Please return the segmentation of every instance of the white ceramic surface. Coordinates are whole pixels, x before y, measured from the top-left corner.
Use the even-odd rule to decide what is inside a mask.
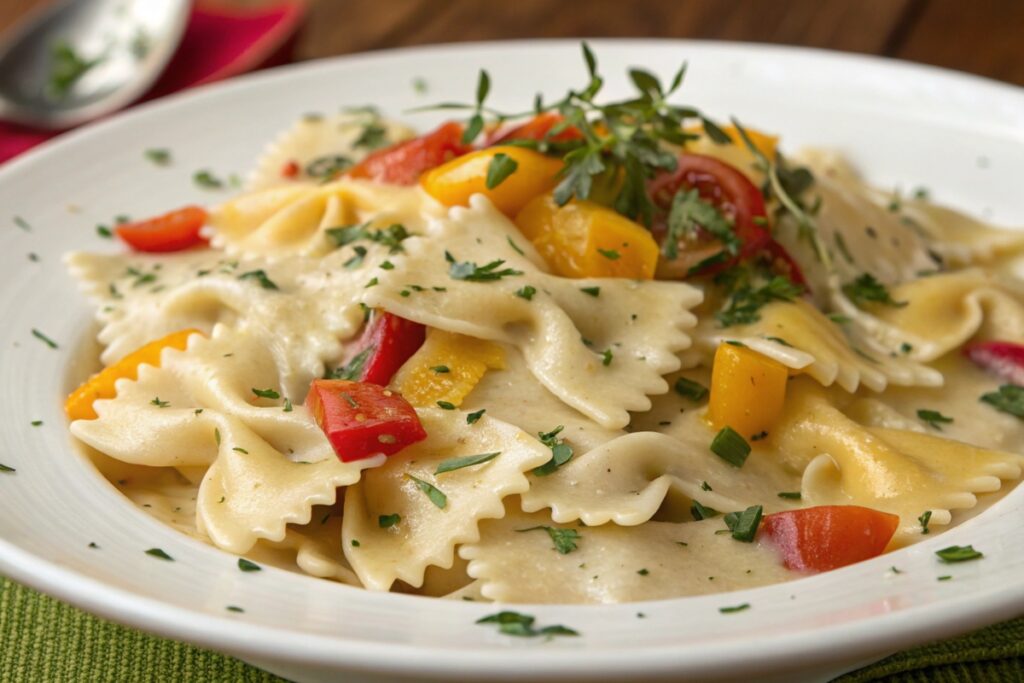
[[[470,99],[479,67],[491,71],[495,106],[527,108],[538,88],[551,97],[583,82],[585,74],[576,42],[537,42],[437,47],[362,55],[274,70],[161,101],[63,137],[0,169],[0,411],[0,461],[18,472],[0,475],[0,573],[109,619],[246,658],[297,680],[379,681],[421,677],[442,680],[677,678],[819,679],[902,648],[1024,613],[1024,487],[962,526],[901,552],[797,582],[730,594],[615,606],[520,606],[543,622],[575,626],[583,636],[546,642],[511,638],[472,623],[495,606],[363,591],[274,569],[239,573],[233,557],[165,528],[125,500],[76,452],[65,430],[60,401],[74,375],[71,362],[91,331],[90,311],[61,266],[60,255],[71,248],[116,249],[96,235],[94,226],[122,213],[140,217],[188,202],[217,202],[227,194],[196,189],[190,176],[202,167],[221,175],[245,172],[265,142],[303,113],[372,102],[391,115],[428,102]],[[1024,225],[1024,91],[977,78],[865,57],[756,46],[687,42],[593,41],[611,95],[625,94],[625,67],[639,64],[668,77],[684,58],[691,64],[681,97],[724,119],[730,113],[759,128],[782,132],[786,148],[812,143],[839,147],[882,185],[928,186],[935,198],[1008,224]],[[933,550],[952,544],[971,544],[986,553],[983,561],[941,566]],[[156,168],[142,157],[144,148],[170,147],[176,160],[170,168]],[[35,327],[60,342],[53,351],[30,334]],[[156,545],[177,559],[168,564],[143,553]],[[747,602],[753,607],[743,613],[721,614],[718,608]],[[437,123],[435,114],[407,117],[420,128]],[[413,79],[425,78],[428,94],[416,94]],[[14,226],[13,215],[24,217],[32,231]],[[243,615],[224,611],[228,604],[245,607]]]

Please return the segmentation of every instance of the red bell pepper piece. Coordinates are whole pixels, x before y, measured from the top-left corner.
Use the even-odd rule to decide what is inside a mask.
[[[294,160],[290,160],[283,164],[280,171],[280,175],[285,178],[292,179],[297,178],[301,171],[299,164]]]
[[[702,198],[717,207],[725,216],[733,221],[735,233],[742,243],[739,254],[726,262],[706,267],[700,274],[713,274],[732,266],[738,262],[752,259],[768,247],[772,239],[767,227],[767,214],[762,194],[742,172],[725,162],[710,156],[695,154],[681,154],[678,159],[676,170],[659,174],[649,181],[647,188],[653,202],[662,212],[659,223],[653,227],[654,236],[664,239],[665,231],[664,222],[675,195],[681,188],[696,188]],[[696,246],[688,243],[680,245],[682,251]],[[686,271],[678,274],[680,278],[690,273],[687,265]]]
[[[565,120],[562,115],[552,112],[547,112],[536,116],[522,124],[506,129],[499,129],[486,141],[485,146],[491,146],[515,140],[530,140],[541,141],[546,139],[555,142],[565,142],[584,139],[583,135],[575,126],[570,126],[549,137],[548,135],[552,128]]]
[[[378,310],[374,312],[360,339],[353,345],[342,367],[333,374],[337,378],[373,383],[383,386],[387,385],[398,370],[424,343],[426,329],[424,325],[410,321],[387,312]]]
[[[326,436],[341,461],[350,462],[371,457],[377,454],[392,455],[407,446],[425,439],[427,435],[413,407],[400,395],[379,385],[345,380],[333,380],[317,379],[312,382],[305,404]]]
[[[899,516],[859,506],[818,506],[770,514],[764,517],[757,538],[768,540],[781,552],[784,564],[788,569],[800,571],[827,571],[881,555],[899,526]]]
[[[438,166],[458,156],[468,153],[472,148],[462,143],[463,128],[461,124],[454,122],[448,122],[429,134],[393,145],[370,154],[359,163],[347,171],[347,175],[354,178],[364,178],[383,183],[403,185],[414,185],[422,173]]]
[[[981,367],[1016,385],[1024,386],[1024,345],[1005,341],[984,341],[966,345],[961,352],[976,364]]]
[[[115,228],[116,234],[136,251],[157,253],[178,251],[206,243],[205,239],[200,235],[200,231],[207,221],[207,212],[199,206],[187,206],[166,214],[145,220],[122,224]]]

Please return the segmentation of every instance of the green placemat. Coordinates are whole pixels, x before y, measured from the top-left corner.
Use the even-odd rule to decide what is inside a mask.
[[[102,620],[0,577],[0,680],[4,683],[64,683],[126,681],[193,683],[286,683],[282,679],[232,658],[175,641],[161,639]],[[1024,618],[993,626],[957,639],[932,644],[901,653],[838,679],[835,683],[863,683],[869,681],[897,683],[1017,683],[1024,680]]]

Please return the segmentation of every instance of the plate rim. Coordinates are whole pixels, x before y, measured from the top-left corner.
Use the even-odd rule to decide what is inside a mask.
[[[53,563],[0,538],[0,570],[11,579],[107,619],[162,636],[174,638],[242,656],[266,657],[270,645],[275,659],[300,663],[313,663],[398,674],[438,674],[469,678],[481,667],[489,668],[493,677],[514,678],[541,674],[607,676],[636,672],[634,658],[643,653],[645,674],[672,673],[714,674],[707,667],[720,665],[732,643],[722,642],[706,644],[697,658],[691,648],[677,651],[663,645],[614,649],[471,649],[464,651],[321,636],[203,613],[133,593]],[[842,640],[844,655],[864,657],[963,632],[1020,614],[1024,607],[1024,580],[979,596],[974,593],[822,628],[831,639]],[[547,39],[448,43],[377,50],[288,65],[170,95],[56,137],[0,167],[0,183],[25,167],[60,153],[63,147],[164,110],[216,95],[285,79],[293,73],[332,69],[336,64],[371,64],[382,59],[411,59],[422,53],[458,53],[505,48],[525,50],[577,46],[581,39]],[[826,58],[849,64],[868,64],[877,69],[923,74],[945,81],[951,78],[972,88],[985,88],[994,96],[1024,101],[1024,88],[977,75],[885,57],[812,48],[726,41],[622,38],[586,40],[599,51],[603,47],[710,47],[722,50]],[[778,666],[799,655],[801,665],[834,661],[834,653],[804,644],[805,632],[777,633],[758,638],[756,650],[744,652],[743,667]],[[957,619],[927,620],[928,613],[955,608]],[[592,605],[585,609],[600,610],[606,606]],[[516,671],[527,658],[530,666]]]

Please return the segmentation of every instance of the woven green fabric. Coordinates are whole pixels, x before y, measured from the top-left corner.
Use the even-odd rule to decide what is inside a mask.
[[[72,607],[4,579],[0,578],[0,680],[4,683],[66,683],[122,681],[193,683],[287,683],[282,679],[237,660],[185,644],[150,636],[91,616]],[[888,683],[1018,683],[1024,680],[1024,617],[984,629],[960,638],[913,649],[837,679],[836,683],[865,683],[872,680]]]

